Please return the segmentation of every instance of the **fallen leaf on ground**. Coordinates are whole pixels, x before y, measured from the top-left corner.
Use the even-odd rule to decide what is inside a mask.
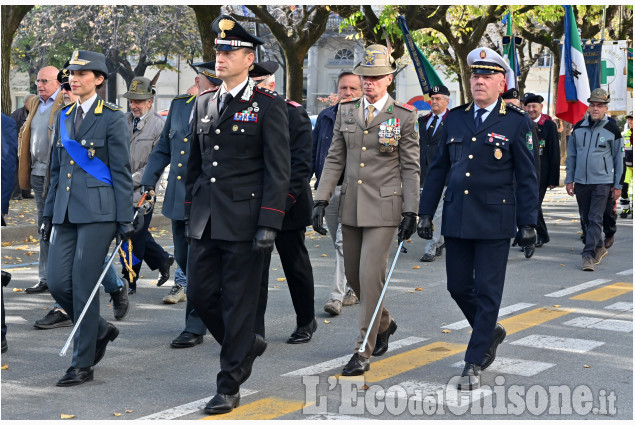
[[[13,288],[13,292],[21,292],[24,290],[21,288]]]
[[[412,290],[408,290],[409,293],[413,293],[416,291]]]
[[[561,306],[559,305],[553,305],[553,307],[557,308]]]
[[[326,324],[330,324],[331,322],[328,320],[324,320],[325,325]]]
[[[360,390],[364,390],[364,391],[369,389],[369,386],[366,384],[363,385],[363,386],[358,389]]]
[[[447,329],[443,329],[442,332],[443,333],[451,333],[451,330]]]
[[[327,255],[325,254],[321,254],[321,257],[327,257]]]
[[[4,247],[8,246],[12,246],[14,242],[2,242],[0,245],[0,246]]]
[[[413,269],[420,269],[420,266],[418,265],[416,265],[411,268]]]
[[[279,269],[275,268],[272,268],[272,271],[276,271]]]
[[[319,247],[321,245],[314,245],[314,247]]]
[[[285,278],[277,278],[277,281],[279,282],[283,282],[287,279]]]
[[[565,265],[564,264],[560,264],[561,267],[565,267]]]
[[[422,287],[418,287],[414,289],[416,290],[414,291],[422,291]]]
[[[71,414],[66,414],[62,413],[61,415],[61,419],[70,419],[75,418],[75,415]]]
[[[113,415],[117,417],[121,416],[123,414],[118,412],[113,412]]]
[[[1,366],[1,370],[8,370],[8,364],[5,364]]]
[[[131,413],[134,411],[131,409],[127,409],[126,408],[125,413]]]
[[[586,368],[590,368],[590,365],[586,365],[586,364],[582,367]]]

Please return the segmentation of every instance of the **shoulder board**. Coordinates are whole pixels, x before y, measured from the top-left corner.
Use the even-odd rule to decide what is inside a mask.
[[[114,111],[117,111],[122,109],[120,106],[109,102],[103,102],[103,106]]]
[[[416,108],[413,106],[407,103],[395,102],[394,104],[397,106],[401,107],[409,111],[416,111]]]
[[[352,98],[348,100],[344,100],[340,101],[341,104],[345,104],[349,103],[356,102],[362,98]]]
[[[526,114],[526,111],[523,109],[513,104],[509,103],[507,104],[506,105],[507,109],[510,110],[514,111],[522,115]]]
[[[76,104],[76,102],[73,102],[68,104],[64,106],[63,106],[61,110],[69,109],[66,111],[66,115],[70,115]]]
[[[295,107],[296,108],[301,107],[302,105],[294,101],[286,99],[286,103],[290,105]]]
[[[457,106],[451,109],[450,108],[450,112],[455,110],[464,109],[466,110],[464,111],[468,111],[472,104],[473,103],[467,103],[469,104],[465,104]]]
[[[200,96],[207,93],[214,92],[218,91],[220,88],[220,86],[217,87],[208,89],[200,93],[199,96]]]
[[[270,90],[260,87],[256,86],[255,89],[256,92],[263,94],[272,98],[273,98],[276,96],[275,92],[273,92]]]
[[[186,94],[181,94],[179,95],[178,95],[173,98],[174,100],[179,99],[189,98],[190,97],[194,95]]]

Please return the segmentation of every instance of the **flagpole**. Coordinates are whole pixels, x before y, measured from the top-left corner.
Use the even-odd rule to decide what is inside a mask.
[[[548,98],[547,107],[548,107],[547,114],[550,115],[551,106],[551,102],[550,100],[551,96],[552,84],[552,73],[554,57],[553,54],[550,54],[551,58],[550,59],[549,80],[548,94]]]
[[[601,40],[602,43],[605,39],[605,32],[606,14],[606,5],[603,6],[602,21]]]

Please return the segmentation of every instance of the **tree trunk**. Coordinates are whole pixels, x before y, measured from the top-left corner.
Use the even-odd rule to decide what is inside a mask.
[[[300,55],[291,49],[284,49],[285,59],[287,67],[286,70],[286,96],[290,99],[302,104],[304,104],[303,93],[303,63],[305,55]]]
[[[204,61],[210,61],[215,59],[214,41],[216,37],[215,33],[211,29],[212,22],[220,15],[221,7],[220,5],[205,6],[201,5],[190,5],[196,15],[197,23],[201,39],[203,52],[202,56]]]
[[[1,102],[1,111],[9,116],[12,111],[12,99],[10,95],[10,86],[9,82],[11,59],[11,48],[14,37],[21,22],[24,17],[33,7],[33,5],[19,6],[9,6],[1,5],[1,17],[2,23],[1,32],[0,57],[2,57],[0,74],[1,78],[1,85],[0,89],[3,94]]]

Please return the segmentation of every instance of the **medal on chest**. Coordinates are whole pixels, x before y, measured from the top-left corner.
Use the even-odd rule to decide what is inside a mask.
[[[244,110],[240,112],[237,112],[234,114],[233,121],[246,122],[257,122],[258,116],[258,114],[254,113],[253,112],[249,110]],[[256,107],[252,110],[257,112],[258,108]]]
[[[494,157],[498,160],[500,160],[502,157],[503,156],[502,151],[500,148],[495,148],[494,151]]]
[[[393,152],[397,150],[398,146],[398,142],[401,137],[400,124],[399,119],[395,118],[392,118],[388,120],[381,123],[379,127],[379,131],[378,136],[379,136],[380,152]]]

